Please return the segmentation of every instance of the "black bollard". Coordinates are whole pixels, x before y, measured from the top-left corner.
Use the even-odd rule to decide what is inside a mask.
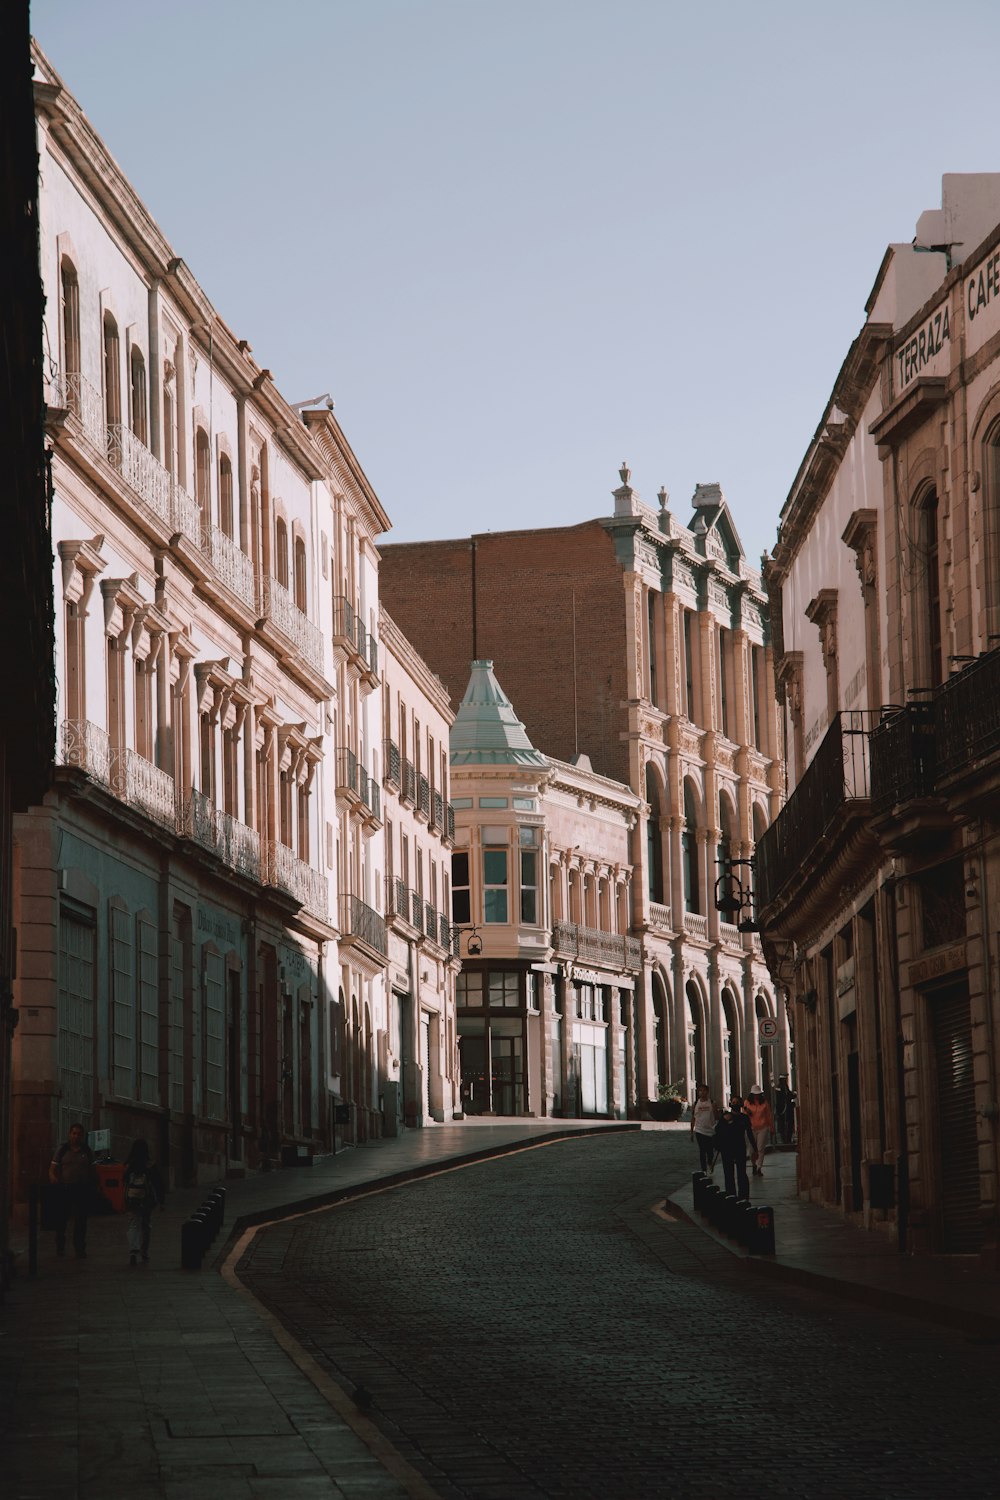
[[[701,1171],[692,1172],[692,1184],[693,1206],[696,1211],[700,1211],[702,1191],[708,1179]]]
[[[193,1217],[183,1223],[181,1227],[181,1265],[184,1270],[200,1270],[204,1251],[204,1238],[203,1225]]]
[[[727,1194],[723,1196],[720,1224],[720,1230],[729,1238],[735,1238],[736,1220],[739,1209],[739,1201],[734,1194]]]
[[[766,1205],[755,1205],[752,1237],[750,1247],[751,1253],[775,1255],[775,1229],[773,1208]]]
[[[755,1206],[748,1200],[741,1200],[736,1226],[736,1238],[738,1242],[749,1250],[753,1235],[756,1212]]]
[[[717,1204],[722,1192],[717,1183],[709,1182],[702,1190],[700,1211],[709,1223],[714,1223],[717,1210]]]

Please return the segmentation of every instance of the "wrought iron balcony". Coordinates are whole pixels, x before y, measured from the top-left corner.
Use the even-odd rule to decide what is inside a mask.
[[[356,616],[352,605],[346,596],[340,595],[333,599],[333,640],[335,645],[352,652],[356,649]]]
[[[127,427],[118,424],[107,427],[107,450],[109,461],[120,473],[124,481],[154,515],[168,528],[172,522],[171,499],[172,481],[170,473],[154,456],[145,444]]]
[[[270,622],[290,644],[301,659],[320,675],[323,670],[323,639],[320,631],[297,606],[288,590],[272,576],[261,579],[259,605],[262,619]]]
[[[399,747],[390,740],[386,740],[384,750],[385,780],[387,785],[398,789],[401,784],[401,772],[402,762]]]
[[[114,756],[109,735],[106,730],[88,720],[64,720],[61,727],[61,764],[85,771],[93,780],[110,789],[112,782]]]
[[[278,841],[265,841],[264,875],[266,884],[289,894],[306,910],[322,920],[329,920],[329,904],[328,883],[325,877],[302,860],[288,847]]]
[[[1000,648],[985,653],[952,677],[936,691],[934,705],[934,743],[937,775],[940,780],[949,779],[994,757],[1000,752]]]
[[[879,716],[868,711],[849,711],[837,714],[809,766],[775,821],[765,831],[755,848],[756,886],[759,911],[767,908],[783,888],[803,868],[837,822],[853,808],[859,816],[866,812],[870,794],[868,741]]]
[[[933,794],[935,779],[934,705],[930,702],[912,704],[887,714],[872,730],[870,739],[872,811],[879,814],[898,806]]]
[[[336,785],[338,792],[345,791],[360,799],[359,763],[355,754],[349,747],[342,747],[337,749],[336,762]]]
[[[419,931],[423,932],[423,898],[419,892],[411,889],[410,891],[411,917],[412,925]]]
[[[103,454],[107,453],[105,422],[106,418],[104,402],[101,392],[79,373],[59,373],[54,376],[50,384],[50,406],[68,410],[78,421],[85,437],[93,447]]]
[[[384,958],[388,951],[385,922],[382,916],[356,896],[343,894],[340,899],[340,925],[342,942],[357,942]]]
[[[387,894],[386,911],[388,917],[394,917],[410,924],[410,905],[409,892],[402,880],[389,878],[386,883]]]
[[[174,480],[171,487],[171,525],[174,532],[182,536],[199,552],[205,552],[205,541],[202,511],[197,501],[191,497],[181,484]]]
[[[641,943],[636,939],[620,934],[609,933],[570,922],[559,920],[552,925],[552,947],[559,957],[578,959],[622,972],[638,971],[641,967]]]
[[[446,838],[453,843],[455,838],[455,811],[453,805],[449,802],[447,805],[447,815]]]
[[[418,794],[417,811],[429,820],[430,814],[430,785],[427,777],[420,775],[417,779],[417,788]]]
[[[261,881],[261,839],[257,830],[241,822],[229,814],[222,814],[219,820],[218,846],[221,858],[229,868],[255,881]]]
[[[408,760],[404,759],[402,763],[402,778],[400,796],[402,800],[413,804],[416,800],[416,772],[413,763]]]
[[[80,769],[120,800],[163,828],[174,830],[178,821],[174,778],[130,748],[115,748],[107,731],[92,722],[84,720],[67,720],[62,722],[60,754],[62,764]]]
[[[256,609],[256,583],[252,561],[232,539],[219,527],[211,525],[205,539],[207,552],[215,574],[232,595],[251,610]]]
[[[439,792],[435,790],[432,797],[430,820],[430,827],[439,830],[443,829],[444,819],[444,803],[443,798]]]
[[[162,827],[173,830],[176,825],[176,807],[174,778],[129,748],[124,751],[124,800]]]

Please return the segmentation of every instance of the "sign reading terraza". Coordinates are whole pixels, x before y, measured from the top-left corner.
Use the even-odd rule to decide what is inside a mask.
[[[895,357],[897,365],[897,391],[901,392],[908,384],[933,363],[950,342],[950,320],[948,303],[946,302],[929,316],[925,323],[896,351]],[[934,373],[946,373],[947,361],[941,361],[941,370]]]

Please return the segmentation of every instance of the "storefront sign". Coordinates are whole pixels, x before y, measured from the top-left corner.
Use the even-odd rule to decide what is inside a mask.
[[[971,273],[965,280],[963,291],[966,317],[966,346],[969,354],[978,349],[1000,328],[1000,249],[992,251]]]
[[[908,975],[910,987],[920,985],[938,977],[960,970],[966,966],[966,950],[964,944],[958,944],[942,951],[911,963]]]
[[[896,394],[900,393],[920,375],[947,375],[950,362],[950,316],[949,305],[946,301],[932,313],[919,329],[895,351],[895,376]]]

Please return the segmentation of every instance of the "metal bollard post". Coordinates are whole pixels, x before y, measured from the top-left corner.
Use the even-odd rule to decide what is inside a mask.
[[[713,1182],[708,1182],[702,1190],[701,1197],[700,1212],[709,1222],[713,1224],[716,1211],[716,1205],[721,1193],[719,1185]]]
[[[737,1230],[736,1237],[739,1243],[749,1250],[753,1237],[756,1214],[756,1208],[748,1199],[740,1203],[739,1212],[737,1220]]]
[[[196,1270],[200,1269],[207,1244],[204,1218],[199,1214],[194,1214],[181,1227],[181,1260],[182,1268]]]
[[[700,1211],[702,1195],[702,1191],[708,1180],[706,1176],[701,1171],[692,1172],[692,1182],[693,1204],[695,1210]]]
[[[736,1219],[739,1209],[739,1201],[734,1194],[725,1194],[722,1203],[720,1226],[721,1231],[729,1238],[735,1238]]]
[[[750,1251],[757,1254],[775,1254],[775,1235],[774,1212],[772,1207],[765,1205],[756,1205],[754,1213],[754,1225]]]

